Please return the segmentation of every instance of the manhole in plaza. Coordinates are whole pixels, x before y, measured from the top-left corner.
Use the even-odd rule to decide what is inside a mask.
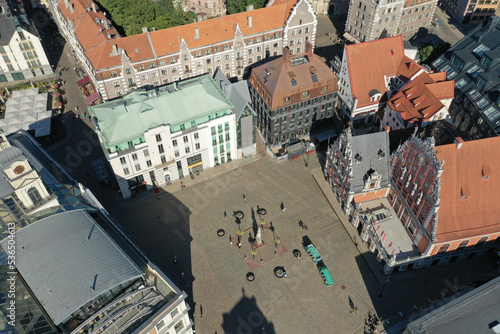
[[[217,235],[220,237],[223,237],[225,235],[225,231],[224,229],[220,229],[217,231]]]
[[[346,286],[345,288],[345,285],[341,285],[341,289],[344,290],[345,290]]]

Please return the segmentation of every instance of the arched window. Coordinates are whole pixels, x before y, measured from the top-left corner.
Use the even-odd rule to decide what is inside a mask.
[[[478,247],[482,246],[487,242],[488,238],[489,237],[482,237],[482,238],[478,240],[475,246]]]
[[[38,191],[35,187],[31,187],[33,188],[28,189],[27,193],[34,204],[35,204],[38,202],[42,201],[42,199]]]
[[[460,250],[464,248],[469,244],[469,240],[465,240],[461,242],[460,243],[457,247],[456,250]]]
[[[437,253],[438,254],[446,252],[449,249],[450,245],[451,244],[442,244]]]

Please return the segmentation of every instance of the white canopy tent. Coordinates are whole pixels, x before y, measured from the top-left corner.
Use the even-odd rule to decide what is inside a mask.
[[[48,93],[39,94],[37,87],[33,89],[29,89],[14,91],[12,92],[12,96],[7,100],[6,107],[5,118],[0,120],[0,127],[7,134],[17,131],[21,129],[35,131],[35,137],[45,136],[50,134],[52,111],[47,109],[48,100]]]

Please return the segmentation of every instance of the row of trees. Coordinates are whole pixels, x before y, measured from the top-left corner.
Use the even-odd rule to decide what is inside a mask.
[[[171,0],[160,0],[158,3],[151,0],[99,0],[101,7],[110,14],[115,26],[120,33],[128,36],[138,34],[142,32],[142,27],[147,27],[151,31],[153,27],[158,30],[181,25],[193,22],[196,18],[196,14],[192,12],[184,12],[180,4],[174,5]]]

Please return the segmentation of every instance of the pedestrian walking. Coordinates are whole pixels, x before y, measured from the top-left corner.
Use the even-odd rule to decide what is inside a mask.
[[[200,317],[202,320],[203,316],[203,309],[201,304],[200,306]]]
[[[246,198],[245,194],[243,194],[243,198],[244,202],[246,202]]]
[[[227,221],[227,213],[225,209],[224,214],[225,221]]]
[[[181,276],[183,279],[185,274],[183,270],[181,273]]]
[[[280,207],[282,212],[283,214],[286,210],[286,209],[284,205],[282,201]]]
[[[185,188],[183,181],[181,181],[181,190],[184,190],[184,186]]]
[[[232,243],[232,239],[230,242],[230,246],[231,248],[233,244]]]
[[[174,255],[173,260],[174,264],[178,263],[177,262],[177,255]]]

